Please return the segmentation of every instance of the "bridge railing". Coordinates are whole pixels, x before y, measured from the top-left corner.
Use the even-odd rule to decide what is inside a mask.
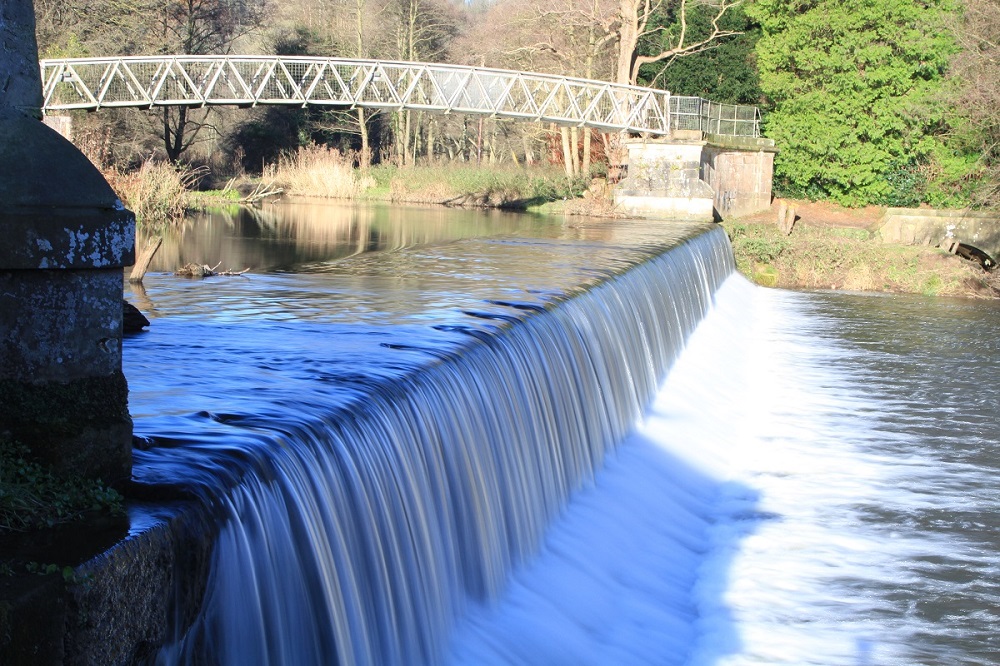
[[[760,112],[756,106],[717,103],[700,97],[672,96],[670,102],[671,129],[682,129],[699,130],[707,133],[730,136],[760,137]]]
[[[136,107],[233,105],[238,106],[274,105],[416,109],[442,113],[456,112],[596,128],[606,131],[667,135],[674,129],[699,129],[721,134],[759,136],[757,108],[715,104],[699,98],[676,97],[665,91],[561,76],[454,65],[311,57],[245,56],[137,56],[131,57],[42,60],[44,111]]]

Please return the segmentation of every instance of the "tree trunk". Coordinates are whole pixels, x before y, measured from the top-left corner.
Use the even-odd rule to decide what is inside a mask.
[[[163,110],[163,137],[165,150],[169,161],[173,163],[177,162],[186,147],[184,143],[184,138],[187,121],[187,107],[180,105],[177,109],[177,121],[176,126],[171,126],[171,108],[166,106]]]
[[[560,132],[562,143],[563,158],[565,171],[567,178],[571,178],[574,176],[572,158],[570,148],[570,142],[569,131],[567,127],[560,127]]]
[[[489,164],[492,165],[496,164],[498,160],[497,139],[498,131],[497,124],[493,121],[491,132],[490,130],[488,143],[489,149]]]
[[[615,82],[622,84],[633,84],[634,80],[632,70],[640,32],[639,25],[640,0],[620,0],[620,28],[618,46],[618,53]]]
[[[129,277],[129,283],[141,283],[146,272],[153,257],[162,244],[162,237],[155,236],[148,239],[144,248],[137,258]]]
[[[482,164],[483,140],[483,120],[481,116],[478,121],[476,148],[476,160],[477,166]]]
[[[580,175],[581,172],[580,167],[579,142],[579,128],[573,127],[570,131],[570,139],[571,155],[574,175]]]
[[[395,160],[402,166],[405,160],[404,139],[404,133],[403,112],[398,111],[393,113],[394,144]]]
[[[436,122],[433,118],[429,118],[427,125],[426,156],[428,163],[432,163],[434,158],[434,148],[435,138],[434,131]]]
[[[402,155],[401,155],[404,165],[409,165],[410,163],[409,159],[410,155],[412,121],[412,113],[409,109],[403,112],[404,120],[403,130]]]
[[[359,157],[359,166],[363,169],[370,167],[372,159],[372,154],[365,110],[359,107],[357,110],[357,115],[361,140],[361,151]]]

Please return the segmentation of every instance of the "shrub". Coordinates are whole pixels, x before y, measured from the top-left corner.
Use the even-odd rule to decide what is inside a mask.
[[[171,164],[147,160],[136,171],[108,170],[104,175],[123,202],[136,216],[137,224],[152,224],[177,221],[182,218],[188,207],[189,195],[192,186],[204,173],[205,169],[194,169],[186,167],[176,167]]]

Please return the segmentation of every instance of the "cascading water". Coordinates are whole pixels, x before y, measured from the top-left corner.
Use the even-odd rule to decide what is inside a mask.
[[[226,430],[225,445],[166,447],[171,435],[161,432],[154,448],[136,458],[140,484],[163,482],[185,464],[188,482],[215,506],[219,530],[201,612],[155,659],[161,663],[280,664],[432,664],[445,659],[451,629],[472,603],[492,601],[503,591],[512,572],[536,554],[547,527],[573,493],[586,485],[639,417],[690,334],[710,308],[714,292],[734,268],[724,232],[699,230],[669,250],[645,240],[630,250],[612,247],[618,267],[598,270],[589,285],[562,296],[531,290],[486,299],[489,307],[464,307],[460,319],[425,327],[416,335],[410,321],[386,333],[368,329],[360,339],[341,329],[336,352],[288,350],[303,355],[299,375],[268,383],[273,361],[255,363],[262,376],[243,413],[202,412],[206,428]],[[254,354],[254,346],[273,344],[280,355],[284,335],[280,327],[255,333],[252,341],[220,340],[221,354]],[[350,372],[351,356],[376,348],[411,360]],[[339,330],[334,323],[308,330],[314,342]],[[178,415],[198,399],[178,399]],[[226,477],[229,488],[218,494],[219,477]],[[442,338],[428,346],[426,329]],[[190,324],[187,334],[198,337],[198,324]],[[409,257],[379,257],[385,263]]]

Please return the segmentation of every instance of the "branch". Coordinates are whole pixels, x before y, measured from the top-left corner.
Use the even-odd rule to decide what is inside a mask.
[[[718,12],[712,21],[712,31],[710,35],[701,41],[688,45],[684,45],[687,27],[686,20],[686,0],[681,1],[681,34],[676,46],[666,49],[655,55],[651,56],[637,55],[632,70],[632,81],[636,80],[640,67],[645,64],[649,64],[669,59],[670,63],[678,57],[701,52],[715,47],[717,41],[727,37],[744,34],[740,31],[723,30],[719,28],[718,23],[729,9],[741,4],[742,0],[730,3],[722,1]],[[643,33],[650,34],[656,30]],[[656,29],[663,31],[663,27]]]

